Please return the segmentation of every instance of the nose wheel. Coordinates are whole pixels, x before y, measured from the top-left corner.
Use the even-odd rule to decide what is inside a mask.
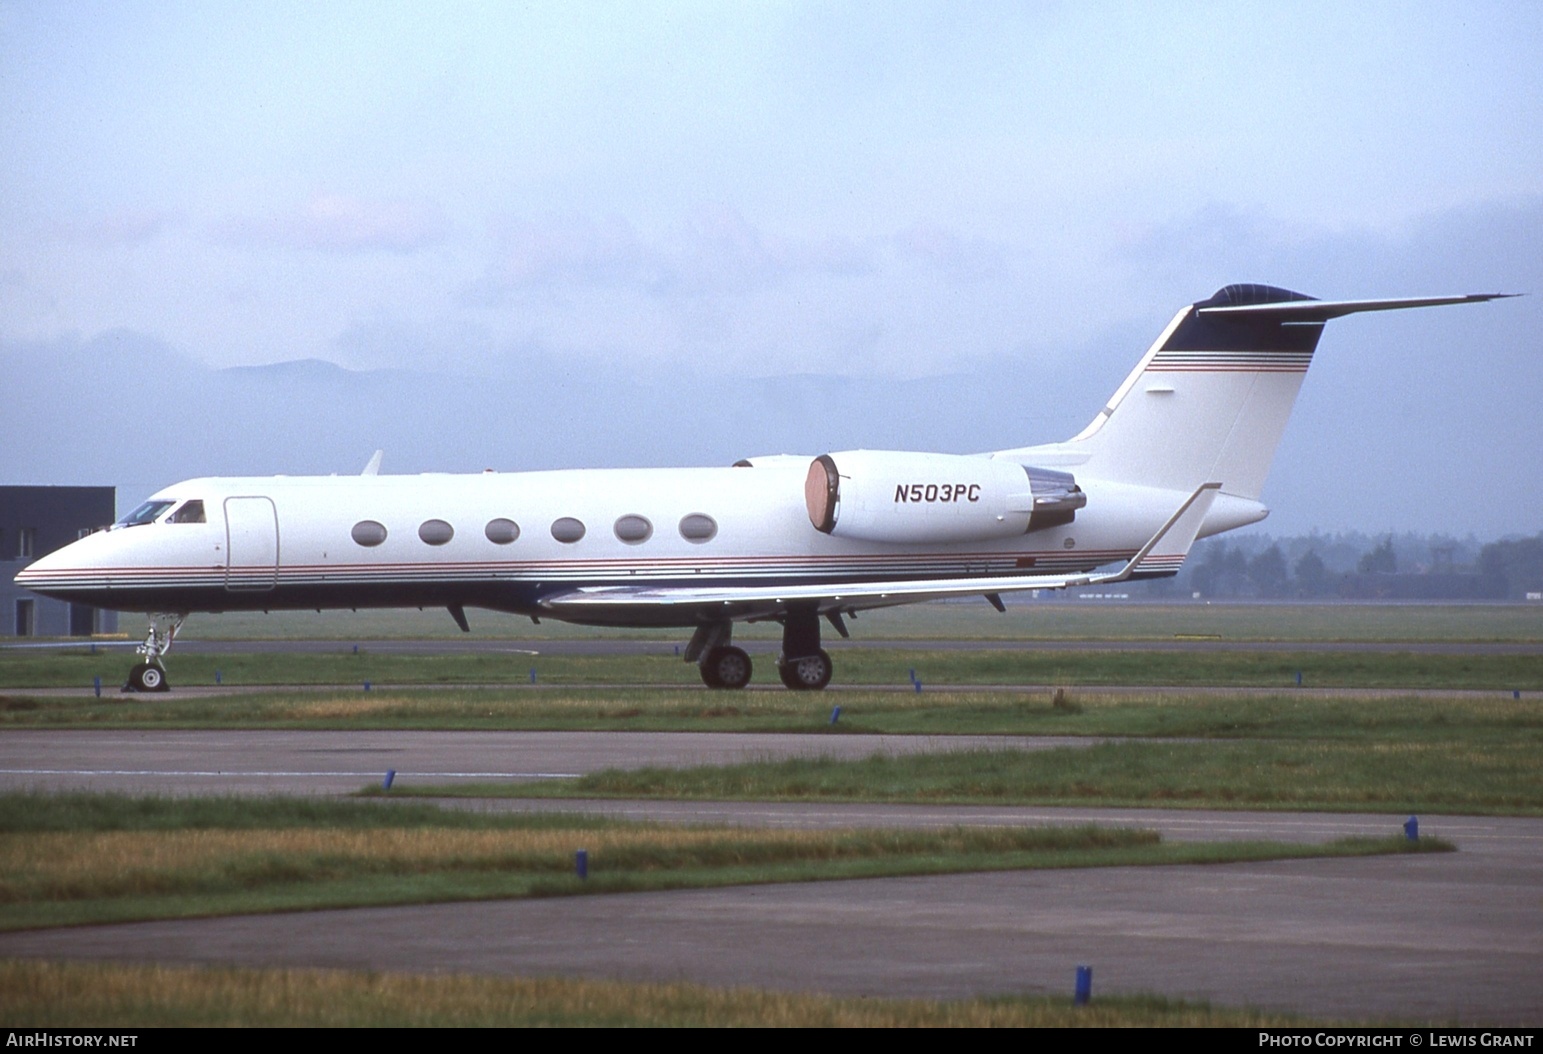
[[[131,668],[126,687],[138,692],[167,692],[169,688],[164,669],[157,664],[140,663]]]

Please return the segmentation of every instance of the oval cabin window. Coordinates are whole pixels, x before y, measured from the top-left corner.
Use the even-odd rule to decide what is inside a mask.
[[[682,537],[693,543],[703,543],[710,540],[716,535],[718,528],[716,521],[711,517],[705,514],[695,513],[683,517],[679,524],[679,530]]]
[[[454,529],[447,521],[436,519],[430,519],[421,524],[418,530],[418,535],[423,542],[430,545],[439,546],[447,543],[454,537]]]
[[[382,523],[370,520],[358,522],[351,530],[351,537],[358,545],[366,547],[375,547],[386,541],[388,531]]]
[[[641,515],[629,514],[618,518],[614,525],[614,533],[619,540],[629,544],[639,544],[649,539],[654,531],[651,522]]]
[[[502,545],[509,544],[517,540],[520,534],[520,527],[513,521],[506,518],[498,518],[490,521],[485,528],[485,534],[489,541]]]
[[[574,543],[583,538],[586,532],[585,526],[580,520],[570,517],[563,517],[553,522],[551,529],[552,535],[557,541],[568,544]]]

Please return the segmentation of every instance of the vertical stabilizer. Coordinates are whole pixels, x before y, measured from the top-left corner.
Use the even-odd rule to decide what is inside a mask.
[[[1067,445],[1084,447],[1088,456],[1085,471],[1091,476],[1178,490],[1191,490],[1202,481],[1219,480],[1229,495],[1256,500],[1323,329],[1324,321],[1250,315],[1237,317],[1204,313],[1206,308],[1311,301],[1303,294],[1264,285],[1232,285],[1181,312],[1091,424]]]
[[[1326,321],[1352,313],[1488,301],[1513,294],[1480,294],[1375,300],[1321,301],[1283,288],[1237,283],[1179,312],[1088,427],[1066,443],[996,452],[993,456],[1030,464],[1074,468],[1079,477],[1191,492],[1203,481],[1219,481],[1223,498],[1247,500],[1252,511],[1240,523],[1259,519],[1265,511],[1256,503]]]

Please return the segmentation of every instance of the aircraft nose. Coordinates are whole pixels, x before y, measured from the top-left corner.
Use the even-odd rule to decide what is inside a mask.
[[[46,555],[29,564],[14,576],[14,582],[18,585],[31,589],[46,580],[50,573],[58,570],[64,565],[61,556],[70,546]]]
[[[68,579],[77,578],[82,568],[79,549],[80,540],[69,544],[32,562],[14,576],[14,582],[21,587],[45,595],[53,596],[56,589],[65,588]]]
[[[41,576],[58,567],[57,553],[53,553],[36,560],[26,566],[14,576],[15,584],[30,588],[32,584],[39,580]]]

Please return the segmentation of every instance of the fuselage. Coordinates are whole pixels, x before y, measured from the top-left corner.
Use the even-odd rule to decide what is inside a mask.
[[[147,502],[146,522],[95,533],[36,562],[17,577],[20,584],[46,595],[123,611],[181,612],[464,605],[541,616],[543,598],[585,587],[627,585],[719,587],[1003,576],[1082,571],[1129,558],[1177,504],[1170,491],[1087,480],[1088,506],[1073,522],[998,540],[945,544],[893,544],[832,537],[811,524],[803,492],[808,458],[774,458],[770,464],[727,468],[587,470],[451,475],[202,478],[166,487]],[[584,614],[583,621],[640,625],[692,625],[696,618],[680,610],[652,607]]]

